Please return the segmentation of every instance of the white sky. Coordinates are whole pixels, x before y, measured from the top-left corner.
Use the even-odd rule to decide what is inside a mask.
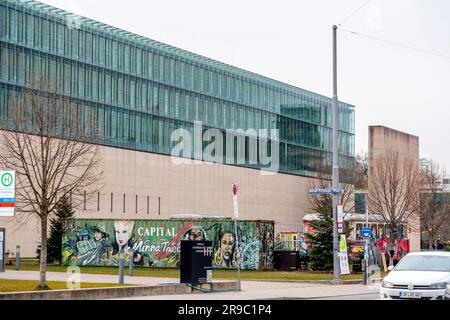
[[[332,94],[331,26],[340,23],[367,0],[221,0],[126,0],[39,0],[45,3],[175,46],[269,77],[328,96]],[[450,92],[450,60],[387,44],[338,31],[338,99],[356,105],[356,152],[367,149],[368,125],[385,125],[420,137],[420,156],[437,160],[450,171],[450,104],[448,96]],[[450,56],[450,0],[372,0],[340,27],[357,32]]]

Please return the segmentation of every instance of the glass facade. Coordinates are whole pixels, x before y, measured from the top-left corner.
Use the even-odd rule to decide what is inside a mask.
[[[58,84],[58,89],[75,103],[81,114],[92,116],[101,135],[99,143],[110,146],[169,155],[175,143],[170,141],[171,133],[178,128],[185,128],[192,132],[195,121],[202,121],[204,128],[231,129],[279,129],[280,172],[310,176],[315,176],[318,167],[331,164],[332,139],[331,118],[331,102],[329,98],[149,39],[33,1],[9,0],[0,0],[0,125],[6,128],[8,109],[14,96],[20,95],[27,83],[38,76],[44,76],[49,82]],[[339,101],[340,115],[340,161],[344,167],[351,168],[354,160],[354,107]],[[248,167],[254,167],[259,165],[241,164]]]

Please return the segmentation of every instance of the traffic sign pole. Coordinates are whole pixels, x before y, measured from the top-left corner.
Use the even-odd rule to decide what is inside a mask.
[[[233,210],[234,222],[236,249],[237,250],[239,250],[238,233],[238,228],[237,224],[238,216],[238,201],[237,203],[238,197],[238,187],[237,183],[233,183],[232,185],[233,203]],[[237,263],[238,283],[238,290],[241,291],[241,286],[240,265],[240,261],[241,259],[240,254],[242,254],[238,251],[239,253],[239,257]]]
[[[369,280],[369,273],[368,275],[369,269],[369,254],[368,243],[371,236],[371,231],[370,227],[363,227],[361,230],[361,235],[364,239],[364,257],[363,261],[364,271],[363,276],[364,274],[363,280],[363,284],[367,284]],[[368,225],[368,222],[366,222],[366,225]]]
[[[368,272],[369,258],[368,245],[368,241],[369,237],[366,237],[365,238],[365,267],[366,265],[365,272],[365,284],[369,283],[368,282]],[[365,227],[368,228],[369,228],[368,219],[368,210],[366,210],[366,220]],[[370,228],[369,230],[369,236],[370,236]],[[367,205],[366,206],[367,208]]]
[[[0,228],[0,272],[4,272],[5,270],[5,245],[6,241],[5,238],[6,238],[5,234],[5,230],[4,228]]]
[[[333,25],[332,29],[333,41],[333,86],[332,109],[332,117],[333,137],[332,141],[333,145],[332,154],[333,161],[332,166],[332,188],[339,188],[339,152],[338,138],[339,116],[337,90],[337,26]],[[337,284],[341,284],[340,260],[338,255],[339,251],[339,238],[337,226],[337,208],[340,198],[338,194],[333,194],[332,206],[333,210],[333,283]]]

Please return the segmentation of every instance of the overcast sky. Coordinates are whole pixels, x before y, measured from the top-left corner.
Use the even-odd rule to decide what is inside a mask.
[[[146,0],[40,0],[48,4],[181,48],[309,90],[328,96],[332,94],[331,26],[342,22],[353,12],[362,6],[368,0],[281,0],[277,1],[257,0],[166,0],[162,1]],[[368,125],[385,125],[420,137],[420,156],[435,159],[450,170],[450,60],[436,56],[395,46],[340,31],[338,35],[338,99],[356,105],[356,151],[367,150]],[[342,24],[342,28],[418,48],[450,56],[450,0],[373,0]]]

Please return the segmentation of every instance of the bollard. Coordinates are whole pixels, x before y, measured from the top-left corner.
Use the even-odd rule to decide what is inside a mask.
[[[133,276],[133,253],[130,254],[129,269],[129,276]]]
[[[16,248],[16,271],[19,271],[20,269],[20,245],[17,245]]]
[[[364,258],[361,262],[361,270],[363,274],[363,285],[367,285],[367,280],[366,261]]]
[[[4,228],[0,228],[0,272],[5,272],[5,246],[4,248],[5,242],[5,230]]]
[[[125,253],[121,252],[119,254],[119,284],[123,284],[124,282],[124,254]]]

